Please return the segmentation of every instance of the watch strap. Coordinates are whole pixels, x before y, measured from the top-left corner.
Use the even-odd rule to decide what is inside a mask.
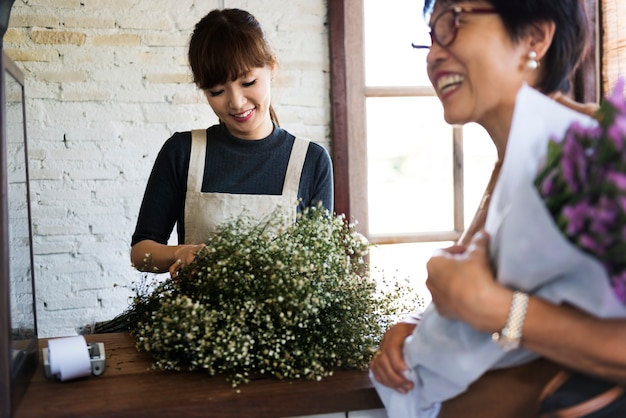
[[[529,297],[526,293],[519,291],[514,291],[511,306],[505,326],[500,332],[494,332],[492,335],[492,340],[506,351],[508,351],[519,347],[521,341],[523,324],[525,319]]]

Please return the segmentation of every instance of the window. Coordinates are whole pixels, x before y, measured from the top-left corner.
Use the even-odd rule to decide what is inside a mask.
[[[336,184],[336,211],[357,220],[361,231],[377,244],[370,258],[374,276],[382,270],[386,276],[409,277],[414,282],[422,284],[426,276],[425,264],[434,249],[450,244],[468,224],[474,213],[496,159],[494,146],[482,128],[474,124],[456,128],[443,123],[442,110],[425,75],[425,52],[411,48],[411,42],[421,43],[429,40],[422,17],[422,0],[339,0],[328,3],[331,62],[333,152]],[[596,101],[597,60],[593,36],[591,53],[574,79],[574,96],[581,101]],[[583,0],[594,26],[596,21],[597,0]],[[420,294],[427,297],[428,291],[417,288]],[[623,0],[604,0],[618,5]]]
[[[423,2],[414,0],[364,0],[365,114],[367,153],[367,216],[369,239],[377,245],[372,249],[370,260],[374,275],[394,276],[401,279],[407,277],[415,284],[423,283],[426,276],[425,265],[434,249],[452,244],[471,220],[481,197],[496,159],[495,148],[484,130],[477,125],[454,127],[444,122],[442,107],[431,86],[426,73],[426,49],[412,49],[411,43],[429,44],[428,28],[422,16]],[[429,293],[418,286],[417,292],[426,297]]]

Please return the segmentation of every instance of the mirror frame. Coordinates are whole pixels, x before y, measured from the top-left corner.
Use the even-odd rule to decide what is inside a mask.
[[[0,418],[9,417],[14,413],[20,400],[26,389],[38,364],[38,347],[32,238],[28,160],[26,128],[25,94],[23,73],[3,51],[0,60],[0,182]],[[8,167],[7,126],[6,85],[8,76],[13,77],[21,89],[22,138],[23,142],[24,172],[26,187],[26,206],[28,221],[28,238],[29,242],[28,257],[30,262],[29,277],[32,295],[31,306],[33,328],[26,338],[20,339],[20,351],[15,355],[12,325],[10,249],[11,242],[9,226],[9,208]]]

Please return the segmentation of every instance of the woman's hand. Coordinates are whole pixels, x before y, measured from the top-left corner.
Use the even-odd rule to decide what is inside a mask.
[[[512,292],[498,284],[495,280],[488,259],[488,234],[479,231],[467,247],[458,245],[437,251],[427,264],[428,278],[426,283],[432,295],[432,300],[438,312],[446,318],[464,321],[479,331],[491,332],[502,328],[505,323],[512,297]],[[413,384],[404,374],[407,368],[403,358],[403,347],[405,339],[411,335],[418,323],[400,322],[391,327],[385,334],[378,351],[371,363],[370,369],[378,382],[405,394],[413,388]]]
[[[183,267],[192,263],[195,258],[197,254],[201,249],[205,247],[205,244],[198,244],[196,245],[178,245],[174,253],[174,256],[176,260],[169,268],[169,272],[171,277],[177,277],[178,273]]]
[[[505,323],[512,297],[512,292],[500,285],[495,281],[488,257],[488,248],[489,236],[484,232],[478,232],[466,248],[456,246],[449,249],[438,251],[427,263],[428,278],[426,284],[431,293],[433,302],[439,314],[448,319],[461,320],[481,332],[491,332],[501,329]]]
[[[401,393],[406,393],[412,389],[414,385],[412,381],[406,378],[405,373],[407,367],[404,361],[403,354],[404,343],[407,337],[412,334],[419,322],[419,318],[412,318],[393,325],[385,334],[382,340],[379,348],[370,365],[370,369],[378,382],[386,386],[394,389]],[[449,255],[461,254],[466,251],[466,247],[458,244],[441,251]]]
[[[382,340],[379,348],[370,365],[370,369],[377,381],[386,386],[394,389],[401,393],[406,393],[413,388],[413,382],[406,378],[404,373],[407,368],[403,358],[403,345],[406,338],[411,335],[417,324],[415,323],[399,322],[387,330]]]

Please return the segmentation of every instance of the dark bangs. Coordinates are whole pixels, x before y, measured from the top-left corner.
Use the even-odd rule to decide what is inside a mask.
[[[274,64],[275,60],[274,55],[270,49],[258,22],[249,13],[236,9],[226,9],[221,11],[217,10],[210,13],[198,23],[191,37],[188,56],[195,84],[201,89],[205,90],[228,81],[233,81],[247,73],[252,69]]]

